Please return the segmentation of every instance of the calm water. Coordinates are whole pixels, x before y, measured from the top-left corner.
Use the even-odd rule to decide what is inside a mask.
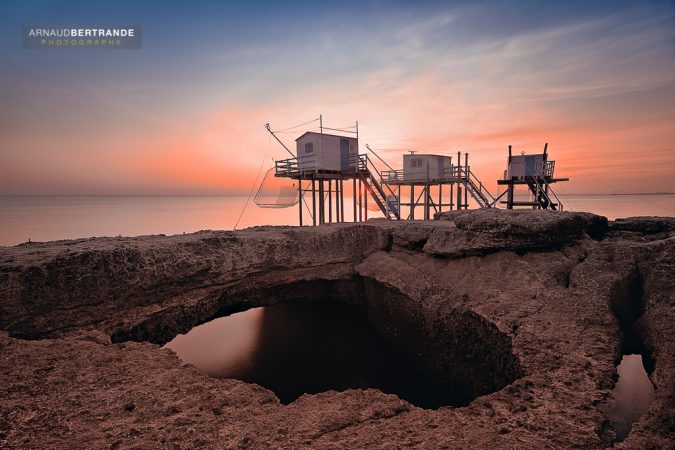
[[[627,437],[633,425],[640,417],[646,413],[655,397],[654,388],[645,370],[641,355],[632,354],[624,356],[617,369],[619,377],[614,390],[615,400],[610,416],[614,420],[617,434],[617,439],[620,443]]]
[[[28,240],[41,241],[99,236],[134,236],[152,234],[178,234],[210,229],[214,230],[233,229],[246,202],[246,198],[237,197],[191,196],[0,196],[0,245],[14,245]],[[276,225],[297,223],[297,209],[259,209],[251,200],[243,215],[238,228],[263,224]]]
[[[28,240],[41,241],[99,236],[132,236],[148,234],[178,234],[208,229],[221,230],[233,228],[246,202],[245,197],[157,196],[0,196],[0,245],[14,245]],[[644,215],[675,216],[675,194],[656,195],[571,195],[562,197],[566,209],[592,212],[611,218]],[[263,209],[250,202],[240,221],[239,228],[260,225],[298,225],[297,207],[279,209]],[[345,220],[351,220],[352,208],[346,208]],[[371,211],[368,217],[378,217],[379,213]]]
[[[364,308],[336,303],[293,303],[257,308],[214,320],[193,329],[185,335],[180,335],[166,345],[177,353],[183,361],[193,364],[214,377],[233,378],[262,385],[274,391],[283,403],[289,403],[304,393],[317,393],[333,389],[340,391],[350,388],[377,388],[387,393],[393,393],[419,406],[434,408],[444,404],[451,404],[450,396],[425,374],[417,364],[397,353],[382,341],[370,326]]]

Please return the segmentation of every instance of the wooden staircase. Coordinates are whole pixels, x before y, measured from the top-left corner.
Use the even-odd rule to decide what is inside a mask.
[[[485,188],[480,180],[469,170],[465,177],[466,187],[470,195],[471,195],[481,208],[492,208],[495,203],[495,199],[489,191]]]
[[[563,206],[559,201],[555,202],[551,199],[549,193],[553,193],[545,178],[536,178],[532,177],[527,180],[527,185],[533,196],[532,206],[542,209],[562,210]]]
[[[381,175],[380,173],[370,160],[367,155],[359,155],[359,170],[358,172],[360,180],[365,184],[368,192],[375,201],[383,215],[389,220],[400,220],[400,215],[399,196],[393,191],[389,185],[380,183]]]

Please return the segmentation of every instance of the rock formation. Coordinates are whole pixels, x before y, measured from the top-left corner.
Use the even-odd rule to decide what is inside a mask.
[[[675,446],[675,344],[675,218],[630,218],[609,222],[592,214],[527,211],[480,210],[443,213],[435,221],[392,222],[383,220],[318,227],[260,227],[234,232],[206,231],[188,235],[81,239],[0,248],[0,447],[223,448],[295,447],[320,448],[443,447],[540,448],[545,446],[601,448],[613,445],[613,426],[606,413],[616,378],[616,364],[628,346],[638,346],[656,362],[651,375],[657,398],[620,447],[635,448]],[[447,381],[447,390],[467,396],[456,400],[466,406],[423,409],[374,389],[308,394],[285,406],[267,389],[235,380],[213,379],[159,346],[200,323],[238,311],[282,301],[314,301],[318,298],[359,304],[366,308],[373,327],[394,345],[420,358],[436,376]]]

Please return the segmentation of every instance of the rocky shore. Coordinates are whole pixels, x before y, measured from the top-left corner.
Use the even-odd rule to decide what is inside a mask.
[[[655,362],[651,376],[657,398],[618,448],[673,448],[675,437],[675,219],[642,217],[612,221],[586,213],[529,211],[478,210],[443,213],[434,221],[392,222],[383,220],[318,227],[261,227],[233,232],[206,231],[187,235],[81,239],[0,247],[0,448],[252,448],[269,447],[302,448],[524,448],[561,447],[607,448],[616,443],[610,414],[617,366],[623,352],[639,348]],[[212,379],[160,345],[210,319],[258,306],[298,300],[347,302],[365,307],[373,327],[389,342],[420,359],[453,392],[463,393],[466,406],[423,409],[374,389],[308,394],[284,406],[269,389],[235,380]]]

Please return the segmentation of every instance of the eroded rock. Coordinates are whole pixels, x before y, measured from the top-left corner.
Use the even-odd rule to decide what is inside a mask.
[[[673,447],[674,376],[674,240],[669,219],[648,219],[643,231],[640,219],[611,222],[589,214],[530,211],[461,211],[442,215],[438,221],[398,222],[374,221],[313,228],[274,227],[231,232],[205,232],[173,237],[104,238],[0,247],[0,430],[0,447],[263,447],[325,448],[402,447],[465,447],[540,448],[545,446],[598,448],[612,445],[612,427],[602,409],[611,399],[622,343],[621,315],[633,307],[632,285],[640,295],[640,314],[634,325],[657,364],[652,376],[657,398],[622,445],[628,448]],[[439,375],[471,383],[449,387],[479,396],[464,407],[425,410],[373,389],[305,395],[289,405],[282,405],[271,391],[235,380],[212,379],[157,346],[193,326],[223,314],[280,301],[311,301],[320,295],[331,300],[352,302],[368,308],[372,322],[384,337],[409,352],[415,352]]]

